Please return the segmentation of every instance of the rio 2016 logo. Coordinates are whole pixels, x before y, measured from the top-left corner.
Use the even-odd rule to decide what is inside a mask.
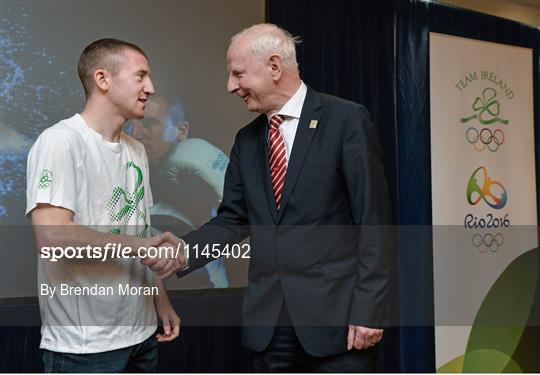
[[[490,213],[484,216],[477,216],[472,213],[469,213],[465,216],[464,223],[465,228],[473,230],[472,246],[480,252],[484,253],[489,249],[491,253],[497,252],[504,242],[504,237],[502,233],[490,233],[491,230],[501,230],[510,226],[509,214],[500,214],[496,216]],[[498,210],[502,209],[507,203],[508,195],[502,183],[493,179],[489,176],[486,167],[480,166],[474,170],[469,179],[467,186],[467,200],[470,205],[476,205],[483,200],[489,207]]]
[[[506,205],[508,197],[506,190],[501,183],[490,178],[487,170],[485,167],[481,166],[476,168],[470,177],[467,186],[467,200],[470,205],[476,205],[482,200],[490,207],[494,209],[501,209]]]

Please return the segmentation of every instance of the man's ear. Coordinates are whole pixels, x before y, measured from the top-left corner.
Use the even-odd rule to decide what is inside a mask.
[[[107,71],[102,69],[99,69],[94,72],[93,78],[96,85],[101,91],[108,91],[110,83],[110,75]]]
[[[281,57],[278,55],[271,55],[268,61],[269,66],[271,70],[272,79],[275,81],[279,80],[283,72],[283,66]]]
[[[188,138],[190,124],[187,122],[182,122],[177,124],[177,129],[178,127],[179,132],[177,136],[177,141],[180,142],[181,142]]]

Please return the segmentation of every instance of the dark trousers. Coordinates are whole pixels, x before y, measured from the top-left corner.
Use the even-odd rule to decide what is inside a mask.
[[[285,302],[284,301],[282,307],[276,328],[272,338],[267,348],[263,352],[254,352],[254,371],[259,373],[276,372],[336,372],[340,373],[353,372],[370,372],[372,373],[377,371],[377,347],[361,350],[353,350],[326,357],[316,357],[309,354],[303,349],[296,335],[295,330],[291,323]]]
[[[125,348],[98,353],[86,354],[77,354],[54,352],[47,350],[43,351],[44,368],[46,373],[114,373],[125,372],[129,373],[152,372],[156,372],[157,368],[157,342],[153,334],[146,340],[139,344]]]

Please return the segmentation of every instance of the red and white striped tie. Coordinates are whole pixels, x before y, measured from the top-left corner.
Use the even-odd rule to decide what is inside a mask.
[[[285,141],[279,130],[280,124],[285,120],[285,116],[277,114],[272,116],[270,120],[269,143],[269,164],[272,183],[276,205],[279,211],[282,191],[283,189],[287,165]]]

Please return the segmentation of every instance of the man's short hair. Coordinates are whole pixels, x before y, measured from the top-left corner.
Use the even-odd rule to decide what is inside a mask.
[[[78,67],[78,74],[83,86],[87,98],[89,97],[94,87],[93,75],[96,70],[103,69],[114,75],[118,74],[120,64],[122,61],[123,53],[126,49],[130,49],[139,53],[147,58],[146,53],[138,46],[134,44],[120,40],[111,38],[106,38],[95,41],[86,47],[79,58]]]
[[[258,56],[264,57],[268,54],[276,54],[280,55],[285,66],[297,70],[298,66],[296,55],[296,45],[301,42],[299,37],[294,37],[286,30],[281,28],[274,24],[266,23],[254,25],[234,35],[231,39],[231,43],[238,39],[246,36],[251,38],[250,47],[252,53]]]

